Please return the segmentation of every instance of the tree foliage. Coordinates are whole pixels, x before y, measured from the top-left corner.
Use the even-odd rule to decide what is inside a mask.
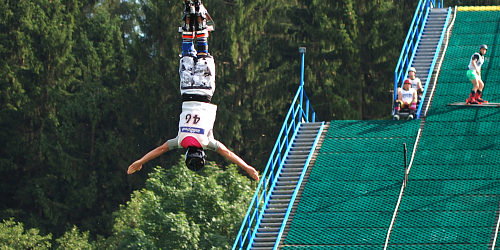
[[[162,248],[171,249],[211,249],[215,246],[219,249],[230,249],[234,240],[242,218],[246,211],[248,202],[253,195],[253,191],[250,187],[250,180],[238,174],[235,165],[230,166],[225,172],[212,164],[206,166],[199,174],[189,171],[181,160],[178,164],[169,170],[155,168],[146,183],[146,188],[142,190],[133,192],[132,199],[115,214],[116,218],[113,231],[114,235],[110,240],[117,249],[158,249]]]
[[[11,250],[32,249],[41,250],[46,249],[50,249],[51,245],[50,240],[52,236],[50,234],[46,236],[41,236],[38,229],[33,229],[25,230],[22,223],[17,223],[11,218],[0,223],[0,249]]]

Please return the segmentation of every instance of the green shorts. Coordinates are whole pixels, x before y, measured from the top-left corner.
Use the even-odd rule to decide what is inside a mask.
[[[468,70],[467,72],[467,76],[470,81],[481,78],[476,74],[475,70]]]

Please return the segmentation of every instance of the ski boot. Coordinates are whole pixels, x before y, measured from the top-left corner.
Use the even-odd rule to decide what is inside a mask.
[[[205,30],[210,31],[214,31],[214,23],[211,17],[206,9],[203,4],[201,0],[184,0],[185,4],[184,12],[182,20],[183,22],[182,27],[179,27],[179,32],[193,32]]]
[[[469,104],[479,104],[479,103],[475,98],[475,94],[472,94],[472,92],[467,100],[466,98],[466,103]]]
[[[486,101],[481,98],[482,95],[483,94],[478,91],[474,97],[477,102],[481,104],[484,103],[488,103],[488,101]]]

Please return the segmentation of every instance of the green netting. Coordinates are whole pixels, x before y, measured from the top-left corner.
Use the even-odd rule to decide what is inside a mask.
[[[500,182],[496,180],[442,180],[438,181],[432,180],[414,180],[409,182],[404,194],[413,196],[418,195],[424,196],[429,195],[494,195],[500,193]]]
[[[466,25],[472,29],[476,29],[478,28],[474,25],[479,25],[483,23],[484,22],[496,22],[500,20],[500,12],[498,11],[458,11],[456,17],[455,23],[458,23],[458,25]],[[464,23],[466,24],[461,24]]]
[[[409,175],[410,180],[428,179],[429,180],[444,180],[467,179],[471,180],[476,179],[500,179],[500,168],[496,165],[413,165],[412,167],[410,177]]]
[[[500,135],[500,127],[498,122],[477,122],[427,122],[422,132],[422,140],[428,136],[443,135],[443,136],[452,135],[476,135],[483,136],[488,135],[495,136]]]
[[[486,244],[440,244],[438,245],[434,244],[412,245],[407,244],[401,245],[395,245],[391,244],[388,248],[388,249],[393,250],[488,250],[490,245]]]
[[[435,96],[460,95],[462,98],[459,100],[467,98],[469,94],[472,89],[473,85],[465,76],[464,73],[463,81],[459,82],[451,83],[439,83],[436,88],[435,92]],[[485,89],[485,99],[491,95],[500,95],[500,84],[487,84]]]
[[[446,109],[456,109],[461,110],[466,109],[470,110],[479,109],[490,109],[486,112],[494,113],[500,111],[500,107],[488,106],[489,107],[483,106],[449,106],[449,104],[460,102],[466,102],[466,100],[469,96],[470,90],[468,92],[460,94],[452,95],[435,95],[432,102],[432,105],[428,112],[429,116],[433,113],[442,113],[450,110]],[[483,95],[485,100],[496,103],[500,102],[500,95],[496,94],[495,95],[487,92]],[[486,119],[491,119],[495,120],[498,117],[486,117]],[[446,117],[444,117],[439,119],[450,119]],[[453,118],[454,121],[458,119],[458,118]]]
[[[308,182],[304,189],[303,196],[319,196],[323,197],[334,196],[389,196],[393,195],[397,197],[399,193],[401,187],[402,181],[335,181],[333,182]]]
[[[422,149],[418,149],[415,155],[415,164],[424,165],[441,165],[445,164],[450,165],[500,165],[500,150],[479,150],[475,149],[461,150],[432,150]]]
[[[404,165],[403,154],[403,146],[401,145],[401,152],[377,152],[355,153],[326,153],[320,152],[316,161],[315,166],[327,167],[329,168],[335,166],[383,166],[381,165],[390,166]],[[408,148],[408,152],[412,152],[413,148]]]
[[[479,51],[479,47],[480,45],[473,44],[469,45],[465,44],[460,44],[462,45],[450,45],[447,47],[446,56],[446,60],[443,60],[442,65],[448,64],[452,64],[456,62],[453,61],[461,61],[464,65],[466,67],[468,66],[468,62],[473,54],[474,53]],[[488,57],[484,60],[488,60],[492,58],[492,57],[491,53],[487,53]]]
[[[297,212],[340,212],[344,211],[359,212],[390,211],[393,211],[397,201],[397,197],[391,196],[303,196],[297,208]]]
[[[500,74],[500,59],[495,51],[496,45],[500,44],[500,11],[487,12],[458,12],[453,31],[440,72],[431,107],[427,115],[426,122],[410,174],[408,185],[404,194],[395,227],[391,235],[389,249],[487,249],[500,199],[500,171],[497,167],[500,163],[499,129],[500,109],[483,107],[451,107],[449,103],[464,102],[473,87],[466,75],[467,68],[471,55],[479,50],[479,45],[484,44],[490,45],[482,71],[482,78],[485,82],[484,99],[493,102],[500,102]],[[438,246],[426,244],[448,244]]]
[[[404,175],[404,170],[402,158],[404,156],[401,152],[401,164],[399,165],[388,166],[384,165],[378,166],[358,166],[354,167],[352,166],[342,166],[320,167],[319,165],[315,171],[312,171],[309,177],[309,181],[314,182],[329,181],[342,180],[346,181],[365,180],[400,180]]]
[[[492,46],[500,44],[500,35],[496,34],[460,34],[458,35],[452,35],[450,41],[449,40],[449,45],[453,46],[466,45],[474,46],[475,45],[479,47],[482,44],[487,44],[488,46]]]
[[[419,120],[405,121],[394,121],[390,120],[372,121],[353,121],[350,120],[346,121],[331,121],[326,137],[331,138],[335,137],[346,138],[354,137],[363,138],[368,138],[372,137],[376,138],[391,137],[412,137],[416,136],[420,122]]]
[[[466,52],[461,52],[460,57],[455,60],[448,60],[442,64],[441,70],[444,72],[452,70],[453,71],[461,71],[464,77],[466,72],[468,69],[468,65],[471,57],[474,53],[478,51],[478,48],[469,52],[467,56],[463,56]],[[500,62],[498,57],[488,57],[488,54],[486,54],[484,63],[480,69],[487,69],[492,68],[489,73],[495,75],[498,71],[498,66],[500,66]]]
[[[302,228],[292,227],[283,244],[320,244],[324,245],[333,244],[377,244],[382,245],[384,244],[387,231],[387,228],[365,228],[361,229],[357,228],[343,228],[343,230],[323,228]]]
[[[416,228],[420,227],[424,228],[443,227],[477,227],[475,228],[484,227],[491,227],[495,222],[496,211],[440,211],[436,212],[424,211],[399,211],[395,225],[397,228],[401,227],[405,228],[409,226]]]
[[[453,35],[466,34],[479,34],[496,33],[498,30],[498,20],[494,21],[488,22],[481,22],[481,28],[472,27],[469,25],[462,25],[462,23],[456,23],[459,24],[455,26],[452,31]]]
[[[383,244],[385,237],[400,190],[404,174],[403,143],[407,143],[408,152],[410,156],[418,131],[420,121],[332,121],[320,151],[303,192],[288,235],[285,241],[291,244]]]
[[[472,52],[471,54],[464,58],[452,58],[449,60],[458,60],[462,61],[465,66],[460,70],[441,70],[438,79],[438,83],[436,89],[438,89],[439,85],[443,83],[447,83],[455,85],[465,86],[468,84],[472,85],[466,75],[468,63],[469,59],[470,61],[470,56],[472,56]],[[448,59],[448,52],[447,50],[446,56],[447,60],[444,61],[446,62]],[[446,63],[443,63],[443,65],[446,64]]]
[[[441,121],[448,121],[452,122],[461,121],[470,121],[483,122],[500,121],[500,108],[482,107],[454,107],[438,108],[433,106],[428,112],[428,115],[426,119],[428,122]]]
[[[347,250],[366,250],[379,249],[383,249],[384,245],[332,245],[328,246],[322,245],[318,246],[314,245],[309,246],[303,245],[301,246],[284,246],[280,249],[285,250],[340,250],[338,249]]]
[[[486,250],[490,248],[488,244],[444,244],[435,245],[431,244],[419,245],[411,245],[405,244],[403,245],[390,245],[388,249],[391,250]],[[370,250],[383,249],[384,245],[337,245],[323,246],[325,245],[317,246],[312,246],[303,245],[301,246],[283,246],[282,250],[336,250],[340,249],[345,250]]]
[[[392,232],[390,240],[390,244],[424,244],[428,243],[435,244],[441,244],[439,243],[448,244],[459,243],[464,244],[471,243],[482,244],[486,244],[490,242],[491,229],[490,227],[484,228],[448,228],[442,227],[440,228],[401,228]]]
[[[446,195],[427,196],[415,195],[404,195],[400,207],[400,211],[497,211],[500,198],[498,195]]]
[[[427,150],[466,150],[471,149],[471,145],[476,145],[475,148],[477,150],[500,150],[500,137],[496,136],[479,136],[475,135],[469,136],[464,136],[458,135],[454,136],[450,135],[451,136],[430,136],[422,137],[419,143],[419,148]]]
[[[379,228],[388,227],[392,218],[393,211],[388,211],[386,212],[304,212],[306,213],[300,212],[295,213],[294,218],[291,224],[291,227],[304,228],[340,228],[344,227],[355,228]],[[326,221],[325,218],[329,218]]]
[[[397,151],[401,151],[403,143],[406,143],[408,147],[413,146],[415,141],[415,137],[409,137],[405,138],[385,138],[381,139],[367,138],[349,138],[345,139],[341,138],[330,140],[324,142],[321,148],[321,152],[368,152]]]

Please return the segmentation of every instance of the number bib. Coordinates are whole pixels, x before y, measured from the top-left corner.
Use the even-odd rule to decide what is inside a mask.
[[[179,125],[178,138],[179,147],[183,147],[181,145],[182,141],[188,137],[193,137],[200,143],[203,148],[207,148],[209,141],[209,137],[213,136],[212,130],[216,117],[217,106],[213,104],[193,101],[183,102],[182,108],[182,112],[180,115]]]

